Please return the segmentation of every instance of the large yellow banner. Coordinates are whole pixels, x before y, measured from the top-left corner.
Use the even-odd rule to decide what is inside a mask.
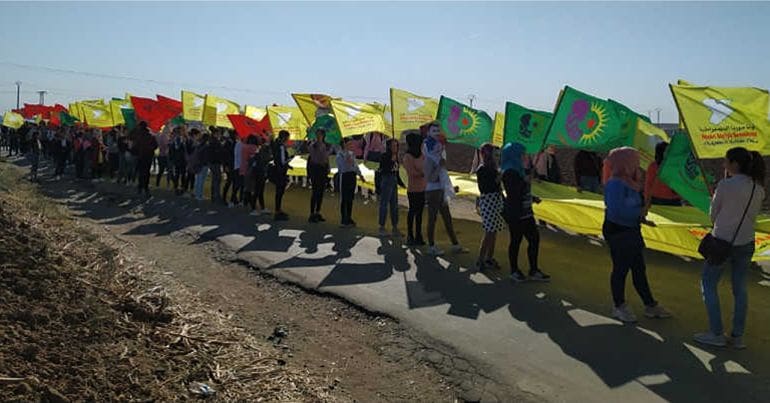
[[[299,108],[291,106],[268,106],[267,111],[274,134],[281,130],[289,131],[291,140],[305,140],[308,125]]]
[[[439,101],[434,98],[421,96],[402,90],[391,88],[390,93],[392,113],[393,129],[395,133],[400,133],[405,130],[418,129],[422,125],[436,119]]]
[[[670,86],[684,124],[690,136],[696,155],[700,158],[722,158],[729,149],[735,147],[743,147],[752,151],[757,151],[764,155],[770,155],[770,123],[768,123],[768,113],[770,101],[770,95],[767,90],[749,87],[718,87],[679,85]]]
[[[359,103],[355,102],[332,100],[331,104],[333,112],[342,136],[345,137],[362,134],[370,132],[378,132],[385,133],[385,125],[383,115],[384,105],[376,104]]]
[[[204,102],[203,119],[203,123],[208,126],[224,127],[232,129],[233,127],[231,122],[227,117],[228,114],[240,114],[240,106],[236,103],[232,101],[209,94],[206,94]]]

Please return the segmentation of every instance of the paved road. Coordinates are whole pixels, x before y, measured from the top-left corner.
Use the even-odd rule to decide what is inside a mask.
[[[523,390],[539,401],[768,401],[770,371],[770,323],[767,319],[770,308],[770,273],[753,272],[750,277],[750,309],[746,351],[698,348],[690,340],[691,334],[706,326],[698,285],[699,264],[657,253],[648,253],[648,269],[655,296],[677,316],[669,320],[642,320],[638,326],[627,326],[608,318],[609,302],[608,280],[609,268],[608,250],[595,241],[542,228],[541,254],[542,268],[554,276],[552,284],[510,284],[505,278],[507,271],[489,276],[468,271],[475,257],[471,254],[434,259],[417,250],[408,249],[395,240],[375,238],[376,210],[372,204],[357,203],[353,214],[360,227],[340,230],[334,223],[311,225],[304,220],[310,193],[295,187],[288,192],[286,201],[292,221],[276,224],[267,218],[248,216],[241,211],[215,207],[159,191],[148,203],[134,198],[133,192],[107,183],[85,186],[68,183],[52,186],[53,193],[86,218],[126,229],[124,235],[143,234],[167,235],[180,230],[195,235],[200,241],[217,240],[253,266],[303,286],[342,297],[369,310],[386,313],[451,346],[486,369],[491,380]],[[459,238],[473,250],[480,237],[479,224],[470,220],[456,220]],[[323,215],[334,220],[337,198],[327,198]],[[508,237],[502,233],[498,242],[498,260],[504,263]],[[629,283],[629,300],[640,314],[641,304]],[[728,287],[722,288],[727,313],[731,308]],[[123,206],[118,212],[103,209],[104,203]],[[439,230],[439,240],[446,247],[446,238]],[[457,216],[472,217],[466,210]]]

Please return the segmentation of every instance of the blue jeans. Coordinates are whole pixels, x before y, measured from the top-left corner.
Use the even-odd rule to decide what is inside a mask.
[[[600,181],[598,177],[590,176],[580,176],[578,180],[578,187],[582,190],[591,192],[595,193],[599,193],[600,187]]]
[[[747,274],[755,248],[753,242],[745,245],[733,246],[727,261],[730,265],[732,270],[732,289],[735,302],[734,307],[732,337],[743,337],[746,321],[748,300],[746,283]],[[717,287],[722,273],[722,267],[706,263],[702,275],[701,288],[710,326],[710,331],[716,335],[722,335],[724,331]]]
[[[203,199],[204,186],[208,173],[208,166],[202,166],[200,171],[195,175],[194,192],[196,199]]]
[[[379,207],[379,226],[384,228],[389,206],[391,218],[391,222],[393,229],[396,229],[398,225],[398,195],[397,188],[398,184],[397,177],[393,174],[381,175],[380,182]]]

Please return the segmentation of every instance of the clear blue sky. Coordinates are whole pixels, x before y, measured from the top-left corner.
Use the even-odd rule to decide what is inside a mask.
[[[700,84],[770,87],[770,3],[227,3],[0,3],[0,112],[15,106],[15,80],[23,81],[22,102],[37,103],[36,90],[47,90],[46,103],[71,101],[91,97],[162,94],[178,98],[180,89],[214,93],[244,104],[291,103],[290,92],[321,92],[359,101],[386,101],[391,86],[430,96],[448,95],[465,101],[470,93],[477,96],[476,105],[490,112],[502,111],[506,100],[541,109],[551,110],[559,90],[566,84],[600,97],[617,99],[641,113],[662,107],[661,121],[675,121],[675,109],[667,84],[681,78]],[[15,66],[10,63],[169,82],[158,83],[107,78]],[[217,87],[243,88],[242,92]]]

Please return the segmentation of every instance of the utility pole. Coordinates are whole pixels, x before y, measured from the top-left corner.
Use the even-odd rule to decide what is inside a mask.
[[[475,96],[477,95],[472,94],[468,95],[469,103],[469,104],[471,108],[473,107],[473,103],[476,98],[478,98]]]
[[[660,116],[662,109],[662,108],[657,107],[659,108],[655,108],[655,110],[657,114],[657,124],[660,124]]]
[[[15,84],[17,87],[17,97],[16,108],[19,109],[20,107],[20,89],[22,82],[20,81],[16,81]]]
[[[44,98],[47,91],[43,90],[38,91],[37,92],[39,95],[39,103],[40,105],[44,105]]]

